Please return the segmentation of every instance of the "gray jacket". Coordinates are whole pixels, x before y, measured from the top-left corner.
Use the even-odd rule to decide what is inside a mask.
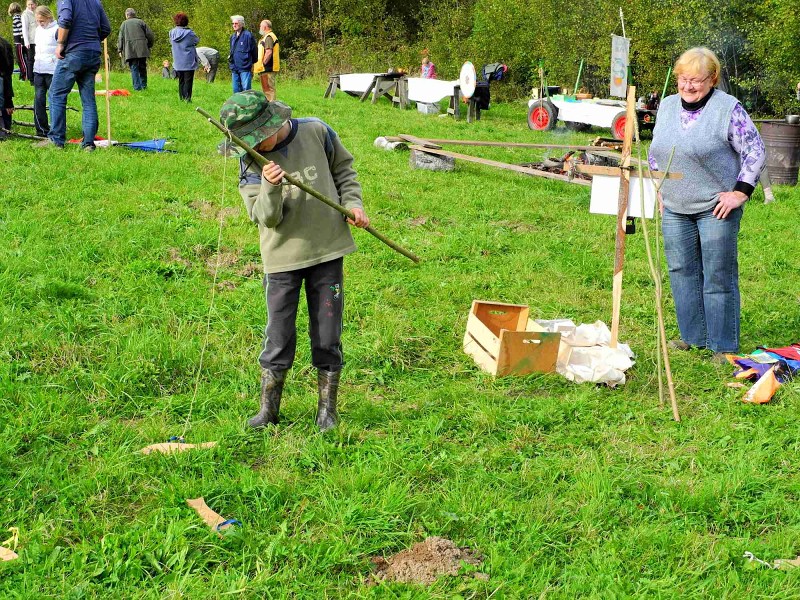
[[[177,26],[170,31],[170,39],[172,48],[173,62],[173,68],[177,71],[193,71],[197,69],[198,61],[196,50],[195,50],[200,38],[190,28],[186,27]]]
[[[118,38],[117,49],[125,61],[133,59],[150,57],[150,50],[154,42],[154,35],[150,28],[143,20],[134,17],[127,19],[121,24]]]

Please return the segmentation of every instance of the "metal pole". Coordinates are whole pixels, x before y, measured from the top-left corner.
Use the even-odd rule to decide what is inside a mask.
[[[578,75],[577,76],[574,89],[573,91],[573,95],[577,94],[578,92],[578,88],[582,74],[583,69],[584,65],[584,60],[582,57],[579,67]]]
[[[669,83],[670,77],[672,73],[672,67],[670,66],[668,70],[664,85],[661,97],[662,101],[665,96],[666,96],[667,90]]]

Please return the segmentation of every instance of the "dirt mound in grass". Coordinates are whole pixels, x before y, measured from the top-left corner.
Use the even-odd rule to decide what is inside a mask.
[[[481,564],[483,560],[479,553],[468,548],[459,548],[452,541],[439,537],[428,537],[423,541],[387,559],[380,557],[372,557],[375,568],[373,575],[374,581],[392,581],[428,585],[434,583],[438,577],[445,575],[454,576],[458,575],[463,563],[476,566]]]

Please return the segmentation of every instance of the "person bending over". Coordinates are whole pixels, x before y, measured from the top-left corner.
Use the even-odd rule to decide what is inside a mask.
[[[260,412],[247,423],[256,428],[277,423],[286,373],[294,361],[297,335],[295,322],[301,288],[304,284],[309,318],[312,363],[318,372],[318,405],[316,424],[323,432],[338,424],[337,395],[343,361],[341,340],[344,300],[343,257],[355,251],[356,247],[347,223],[340,213],[295,186],[284,181],[284,173],[288,173],[352,211],[355,218],[351,225],[367,227],[369,220],[363,209],[361,188],[353,164],[353,158],[330,126],[315,118],[292,119],[290,107],[278,101],[270,102],[262,92],[249,90],[232,95],[221,108],[222,123],[271,162],[262,168],[248,155],[241,158],[239,188],[250,219],[258,225],[264,273],[264,286],[268,315],[264,341],[259,361],[262,370]]]

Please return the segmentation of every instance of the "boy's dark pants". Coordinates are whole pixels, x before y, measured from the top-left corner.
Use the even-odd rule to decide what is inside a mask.
[[[268,274],[264,279],[268,316],[264,344],[259,360],[263,368],[275,371],[284,371],[290,368],[294,360],[297,340],[296,321],[300,290],[304,282],[309,316],[309,334],[311,341],[312,364],[315,368],[335,373],[342,369],[343,361],[341,340],[344,297],[343,282],[343,257],[334,260],[298,270]]]

